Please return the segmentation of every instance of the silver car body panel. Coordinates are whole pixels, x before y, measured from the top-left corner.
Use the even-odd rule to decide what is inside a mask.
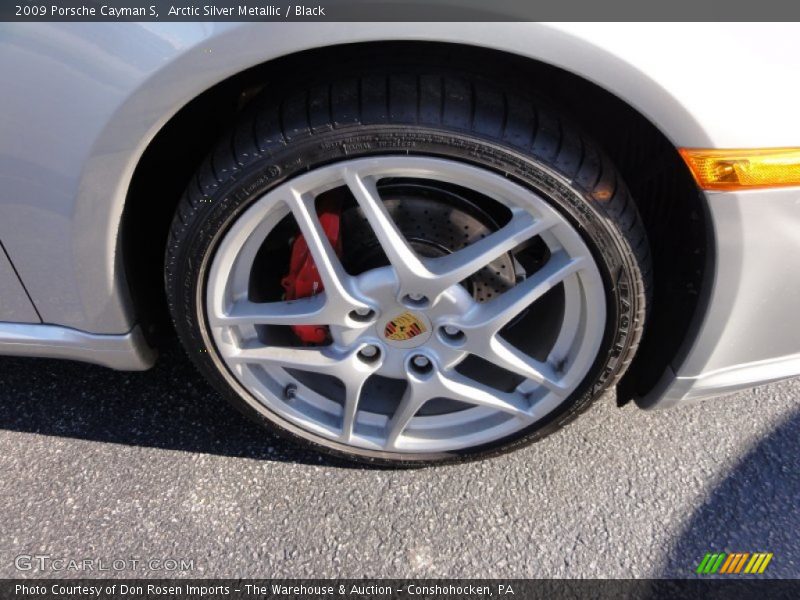
[[[800,374],[800,257],[800,187],[755,191],[706,193],[715,241],[715,265],[708,306],[696,335],[685,346],[685,352],[679,355],[658,386],[638,403],[644,407],[673,405],[682,400],[699,399]]]
[[[23,323],[40,322],[39,317],[4,250],[0,244],[0,321]]]
[[[800,78],[785,76],[795,68],[795,25],[681,24],[395,23],[319,23],[34,23],[0,24],[0,176],[0,239],[48,329],[36,329],[46,339],[58,337],[66,355],[74,343],[73,358],[87,359],[86,348],[114,337],[132,354],[129,364],[114,361],[118,368],[136,368],[144,339],[130,334],[135,324],[119,248],[120,221],[130,180],[141,155],[164,124],[189,101],[219,82],[247,68],[306,49],[364,41],[417,40],[459,43],[495,49],[535,59],[569,70],[604,87],[641,112],[678,147],[758,147],[799,145],[800,121],[794,118]],[[708,311],[699,321],[699,335],[690,339],[663,382],[660,397],[642,400],[648,406],[675,403],[706,379],[715,374],[763,361],[780,361],[787,376],[800,371],[787,357],[800,353],[800,337],[786,322],[792,318],[800,282],[791,260],[800,245],[787,231],[773,250],[755,242],[768,218],[752,218],[761,209],[773,219],[797,220],[797,205],[792,205],[790,189],[779,193],[708,194],[709,210],[714,224],[717,256]],[[692,40],[727,57],[708,69]],[[744,73],[752,78],[733,95],[726,92]],[[759,290],[750,287],[767,279],[773,283]],[[24,349],[1,338],[0,347]],[[769,293],[782,279],[781,296]],[[745,377],[751,383],[763,379],[754,373]],[[785,260],[765,262],[781,252]],[[674,44],[678,26],[682,43]]]
[[[138,326],[125,334],[109,335],[91,334],[63,327],[42,324],[0,323],[0,355],[23,356],[67,359],[91,363],[120,370],[145,370],[154,365],[156,353],[150,348]]]

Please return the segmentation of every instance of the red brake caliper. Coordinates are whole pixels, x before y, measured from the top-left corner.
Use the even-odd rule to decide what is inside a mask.
[[[285,300],[291,300],[313,296],[323,291],[324,286],[304,236],[300,233],[295,239],[292,245],[289,273],[282,279],[281,284],[285,291]],[[341,213],[341,207],[338,202],[323,198],[318,204],[317,210],[320,224],[337,255],[341,256],[342,244],[340,233]],[[309,344],[322,344],[329,338],[329,330],[327,326],[319,325],[293,325],[292,330],[302,342]]]

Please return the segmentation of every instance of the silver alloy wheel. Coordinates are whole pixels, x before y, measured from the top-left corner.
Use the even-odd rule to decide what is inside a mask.
[[[208,274],[206,290],[206,320],[220,360],[256,403],[250,403],[295,425],[293,429],[314,442],[391,453],[437,453],[484,445],[525,429],[564,402],[586,376],[599,352],[606,321],[606,300],[600,273],[588,247],[572,225],[540,195],[488,170],[452,160],[414,156],[384,156],[339,162],[305,173],[272,189],[240,215],[219,243]],[[397,177],[444,182],[473,190],[507,207],[511,218],[498,230],[454,253],[429,259],[416,253],[392,220],[378,192],[378,181]],[[269,234],[290,214],[307,241],[325,289],[316,296],[292,301],[256,302],[249,299],[249,283],[257,252]],[[391,264],[355,276],[346,272],[323,231],[315,211],[315,200],[321,193],[344,186],[350,190]],[[460,283],[536,235],[548,246],[549,259],[543,266],[505,292],[485,302],[477,302]],[[553,288],[563,286],[563,316],[557,336],[545,360],[535,358],[501,337],[502,329]],[[288,347],[265,344],[259,339],[258,326],[329,325],[332,343],[323,347]],[[404,393],[389,415],[360,408],[368,379],[375,375],[406,382]],[[523,378],[511,391],[497,390],[456,369],[471,354]],[[340,399],[321,393],[301,375],[310,373],[334,378],[344,387]],[[430,400],[454,400],[468,408],[433,415],[421,410]],[[418,335],[405,339],[390,334],[397,323],[413,324]]]

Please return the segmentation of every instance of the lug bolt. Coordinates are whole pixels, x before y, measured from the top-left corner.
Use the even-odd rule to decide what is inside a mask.
[[[426,368],[431,364],[428,358],[422,355],[415,355],[412,360],[414,365],[422,370]]]
[[[404,296],[403,301],[409,304],[417,306],[423,306],[427,304],[429,300],[425,295],[417,293],[411,293]]]
[[[460,345],[465,341],[466,337],[463,331],[453,325],[445,325],[438,330],[443,341],[451,344]]]
[[[419,375],[429,375],[433,369],[433,364],[426,356],[419,354],[412,357],[409,365],[410,369]]]
[[[363,360],[369,362],[375,360],[378,356],[380,352],[379,348],[374,345],[366,345],[358,352],[358,356]]]
[[[411,358],[409,366],[411,371],[423,376],[431,373],[433,369],[433,364],[425,355],[416,355]]]
[[[360,307],[350,312],[350,317],[354,320],[360,322],[365,322],[370,320],[374,315],[374,311],[368,307]]]

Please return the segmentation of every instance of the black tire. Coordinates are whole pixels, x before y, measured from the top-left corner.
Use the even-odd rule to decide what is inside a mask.
[[[651,277],[651,263],[645,231],[628,189],[604,152],[559,114],[525,92],[513,92],[477,76],[451,72],[400,69],[387,75],[360,74],[298,87],[281,97],[272,92],[256,99],[230,134],[203,164],[180,202],[171,228],[166,255],[166,287],[169,305],[181,341],[198,368],[229,401],[254,419],[322,452],[360,461],[396,466],[413,466],[487,457],[537,441],[571,421],[620,378],[632,360],[642,334]],[[605,283],[608,310],[603,349],[579,388],[545,419],[510,438],[477,448],[435,455],[381,455],[335,444],[321,445],[298,436],[295,428],[267,409],[257,410],[217,357],[206,333],[202,298],[207,267],[222,234],[249,204],[280,182],[318,166],[339,160],[384,153],[407,153],[448,157],[495,170],[542,194],[573,223],[591,248]]]

